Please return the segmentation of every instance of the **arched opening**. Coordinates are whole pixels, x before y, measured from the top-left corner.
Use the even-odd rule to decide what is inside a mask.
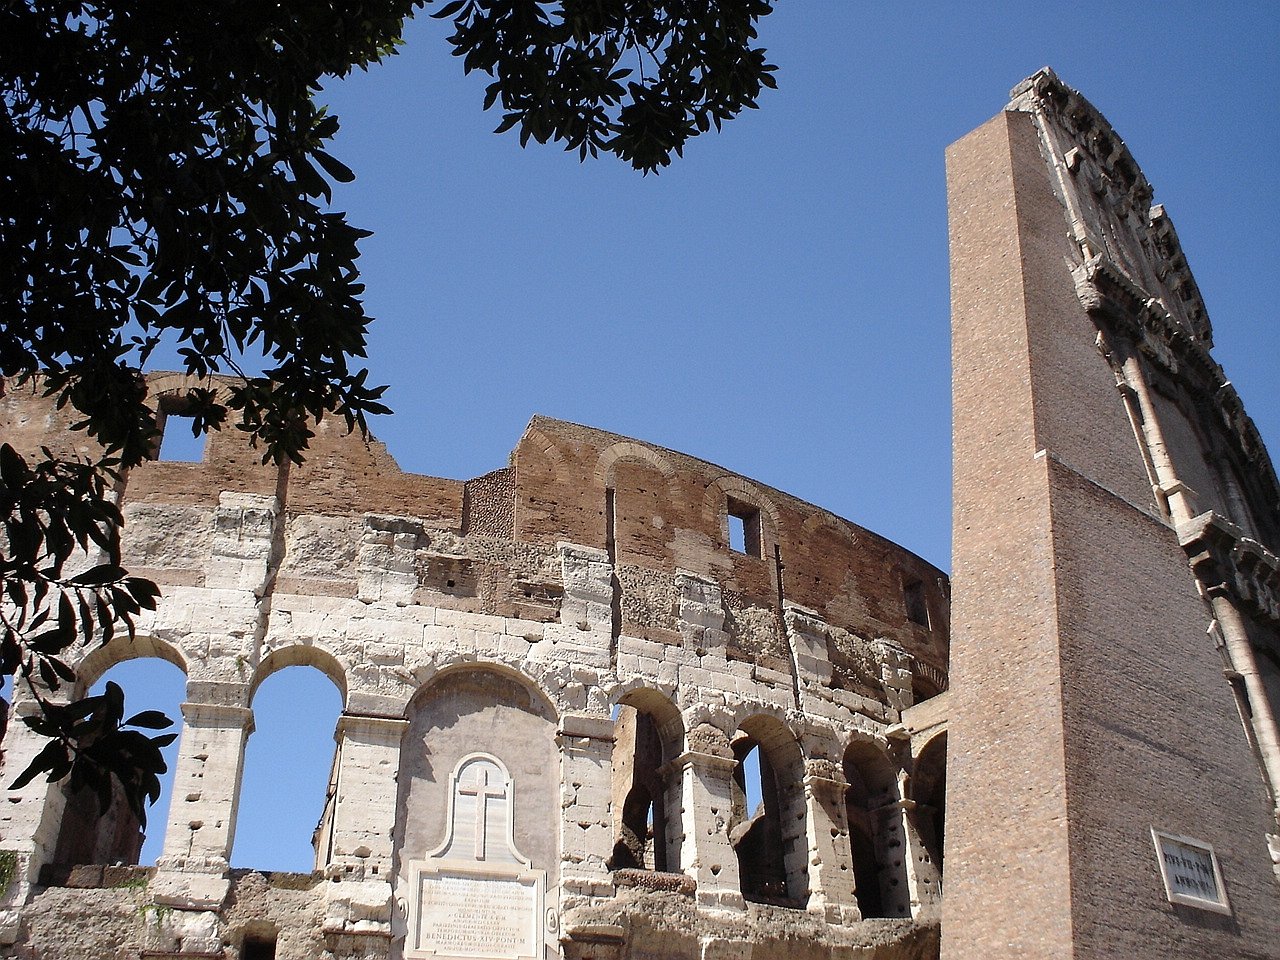
[[[615,843],[609,865],[611,869],[639,869],[676,872],[679,868],[680,826],[679,822],[680,782],[679,775],[665,767],[682,752],[684,736],[682,720],[675,706],[655,691],[643,690],[628,694],[615,710],[615,739],[612,754],[612,801]]]
[[[941,880],[943,869],[945,812],[947,736],[943,733],[928,742],[914,762],[912,782],[912,798],[916,804],[915,812],[922,843]]]
[[[261,681],[253,695],[254,730],[247,742],[231,862],[233,866],[282,871],[308,873],[317,868],[323,851],[317,851],[313,845],[324,810],[333,767],[334,733],[343,702],[342,691],[329,674],[317,667],[298,665],[276,670]]]
[[[744,722],[731,741],[735,762],[729,835],[738,860],[742,896],[754,901],[786,906],[803,906],[808,898],[806,815],[803,788],[803,758],[798,742],[782,722],[770,717],[754,717]]]
[[[937,696],[941,693],[941,688],[929,678],[917,674],[912,676],[912,687],[913,703],[919,703]]]
[[[857,902],[863,918],[910,916],[909,892],[906,881],[905,848],[901,819],[896,771],[885,754],[873,744],[865,741],[854,741],[846,750],[843,767],[848,786],[845,799]]]
[[[105,864],[154,864],[162,849],[178,751],[177,739],[161,750],[167,769],[160,777],[161,791],[157,801],[148,809],[145,827],[127,806],[118,785],[114,786],[110,808],[101,811],[95,791],[85,788],[68,793],[52,863],[60,865]],[[165,731],[144,730],[149,735],[180,732],[182,720],[180,706],[185,698],[186,676],[180,668],[158,656],[148,655],[120,662],[101,673],[103,662],[88,663],[80,669],[82,679],[92,683],[87,695],[96,697],[105,691],[107,682],[115,682],[125,693],[125,718],[150,710],[161,711],[175,723]]]
[[[264,921],[254,921],[244,927],[234,939],[239,940],[239,960],[275,960],[279,932],[275,925]]]
[[[557,742],[558,720],[551,702],[524,678],[498,668],[466,667],[444,671],[414,697],[406,713],[407,724],[401,743],[395,828],[393,834],[395,895],[402,900],[407,927],[404,952],[424,952],[431,928],[423,922],[423,905],[435,896],[442,862],[474,864],[498,875],[517,876],[527,869],[545,871],[547,891],[559,884],[561,817],[568,817],[561,785],[562,754]],[[581,830],[605,829],[605,823],[584,821]]]

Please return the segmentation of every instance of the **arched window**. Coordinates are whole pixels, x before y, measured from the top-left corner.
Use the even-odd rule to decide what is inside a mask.
[[[916,802],[915,815],[922,842],[941,879],[943,869],[946,780],[947,737],[943,732],[929,741],[914,762],[912,781],[912,799]]]
[[[168,769],[160,778],[161,792],[155,804],[148,808],[145,829],[125,803],[118,787],[114,788],[111,807],[100,811],[97,796],[92,790],[84,789],[68,794],[52,863],[63,865],[94,864],[154,864],[162,849],[179,743],[175,740],[161,751]],[[150,710],[159,710],[175,723],[166,731],[146,730],[148,734],[179,732],[182,724],[180,705],[185,697],[186,678],[182,670],[172,663],[154,656],[146,656],[118,663],[99,676],[88,692],[90,696],[101,695],[109,682],[115,682],[125,693],[125,718]],[[81,675],[92,676],[95,671],[91,665]]]
[[[615,712],[615,739],[612,757],[612,802],[615,840],[610,869],[643,869],[674,872],[680,870],[680,777],[663,769],[682,752],[684,735],[682,720],[673,704],[654,690],[640,690],[627,695]]]
[[[847,782],[846,805],[857,902],[863,917],[910,917],[910,898],[906,880],[905,851],[896,769],[883,752],[871,742],[855,741],[846,750],[843,766]]]
[[[803,788],[803,755],[792,733],[776,718],[757,716],[744,721],[731,743],[736,762],[729,834],[738,859],[742,896],[755,901],[788,906],[804,906],[808,896],[806,816]]]
[[[333,766],[335,726],[342,707],[342,694],[332,678],[314,666],[289,666],[268,675],[253,695],[254,730],[246,745],[243,777],[232,856],[232,865],[290,872],[310,872],[322,865],[324,851],[312,847],[325,806]]]

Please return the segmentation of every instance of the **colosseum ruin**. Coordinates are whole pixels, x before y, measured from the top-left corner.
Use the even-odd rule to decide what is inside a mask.
[[[955,578],[853,522],[705,461],[597,429],[534,416],[503,467],[465,482],[403,473],[382,445],[322,422],[303,466],[269,467],[232,432],[211,434],[201,463],[150,462],[122,484],[126,565],[164,589],[136,639],[85,646],[77,661],[79,693],[124,658],[163,657],[187,675],[175,785],[156,867],[137,867],[138,823],[40,779],[9,795],[0,812],[0,957],[474,960],[983,960],[996,957],[1280,957],[1279,756],[1274,709],[1280,698],[1280,486],[1256,431],[1211,355],[1211,327],[1170,222],[1119,137],[1082,97],[1045,70],[1017,87],[1007,109],[949,150],[955,378]],[[342,692],[333,766],[310,874],[228,868],[255,691],[272,673],[297,664],[321,669]],[[92,451],[34,386],[9,387],[0,399],[0,434],[22,450]],[[19,719],[34,707],[17,696],[4,742],[3,775],[10,780],[42,745]],[[192,380],[152,373],[148,392],[161,415],[179,417]]]

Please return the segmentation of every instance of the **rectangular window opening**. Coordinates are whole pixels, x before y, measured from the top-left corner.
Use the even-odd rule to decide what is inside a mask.
[[[161,440],[157,460],[164,462],[183,462],[194,463],[203,461],[205,452],[206,434],[195,435],[192,430],[193,418],[179,413],[166,413],[161,420]]]
[[[729,543],[732,550],[759,558],[762,554],[762,546],[760,512],[754,506],[729,498],[727,502],[727,514],[729,534]]]
[[[241,951],[241,960],[275,960],[276,954],[276,938],[272,936],[251,936],[244,939]]]
[[[904,598],[908,621],[927,628],[929,624],[928,608],[924,585],[922,581],[916,580],[904,584]]]

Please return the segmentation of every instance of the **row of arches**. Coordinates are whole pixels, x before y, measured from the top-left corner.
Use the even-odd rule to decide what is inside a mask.
[[[726,770],[725,825],[742,897],[756,902],[803,908],[810,895],[811,822],[810,770],[800,741],[781,717],[765,714],[744,716],[730,735],[703,720],[686,729],[686,718],[666,696],[653,689],[634,689],[623,695],[614,711],[610,771],[612,845],[608,869],[687,873],[692,859],[689,792],[682,765],[690,751],[716,756]],[[296,650],[265,664],[251,690],[254,732],[244,745],[244,776],[234,817],[231,865],[302,872],[325,868],[334,857],[332,813],[340,756],[332,754],[332,737],[342,715],[343,677],[336,662],[304,662]],[[924,883],[940,883],[945,799],[945,733],[916,756],[893,756],[870,739],[852,739],[839,763],[843,795],[831,834],[852,874],[852,887],[861,916],[910,916],[921,878],[910,875],[914,857],[933,865]],[[424,780],[439,783],[442,747],[460,738],[466,745],[511,740],[511,716],[536,715],[538,736],[551,744],[556,724],[554,708],[527,678],[502,675],[473,663],[411,702],[398,755],[400,790],[396,848],[427,849],[429,836],[414,837],[417,823],[434,823],[435,814],[407,816],[406,810],[435,811],[441,803],[431,792],[403,793]],[[168,797],[156,806],[146,844],[125,825],[94,823],[90,797],[69,797],[54,862],[152,862],[162,849]],[[176,717],[186,684],[175,652],[144,644],[137,649],[148,656],[115,665],[97,680],[116,679],[125,689],[131,711],[156,708]],[[157,671],[170,689],[169,699],[152,699]],[[546,814],[554,824],[560,805],[547,785]],[[549,745],[549,764],[555,768],[556,749]],[[502,704],[517,704],[502,720]],[[517,768],[523,758],[516,752],[509,764]],[[429,698],[434,714],[420,712]],[[538,778],[536,764],[524,776]],[[528,834],[551,836],[555,829]]]
[[[945,802],[946,732],[933,737],[917,757],[896,762],[873,741],[853,739],[844,752],[841,765],[844,788],[837,831],[846,839],[858,908],[863,917],[910,917],[913,897],[908,876],[913,846],[929,869],[916,871],[915,881],[934,885],[934,896],[940,894]],[[766,714],[744,718],[727,742],[731,767],[727,832],[736,858],[741,895],[747,900],[783,906],[804,907],[809,894],[806,782],[806,762],[800,742],[780,719]],[[688,744],[681,716],[672,703],[653,690],[643,690],[624,697],[615,711],[612,783],[615,837],[609,868],[679,872],[685,835],[681,815],[690,799],[682,795],[680,756]]]
[[[311,872],[315,861],[312,841],[331,777],[334,729],[342,709],[342,692],[326,672],[310,666],[292,665],[273,670],[253,691],[254,730],[245,746],[243,775],[230,865],[293,872]],[[161,795],[150,810],[145,830],[119,802],[103,817],[91,792],[68,796],[52,861],[62,865],[124,862],[153,866],[162,853],[166,819],[171,804],[179,744],[175,741],[163,750],[168,770],[161,778]],[[175,721],[174,731],[180,728],[188,678],[171,660],[150,654],[121,662],[104,672],[90,688],[90,694],[100,694],[110,680],[124,689],[129,714],[157,709]]]

